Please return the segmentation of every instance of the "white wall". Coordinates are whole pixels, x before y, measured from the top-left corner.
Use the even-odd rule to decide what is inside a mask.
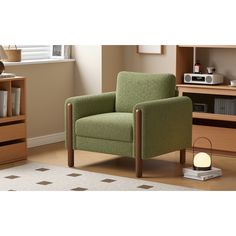
[[[94,94],[100,93],[102,90],[102,83],[101,85],[102,77],[102,45],[82,46],[78,45],[74,45],[72,48],[72,57],[76,60],[75,65],[74,71],[75,75],[74,86],[74,91],[75,95]]]

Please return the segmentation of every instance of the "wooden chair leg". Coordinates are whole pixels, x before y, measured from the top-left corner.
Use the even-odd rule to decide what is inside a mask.
[[[72,105],[73,104],[69,103],[67,105],[67,115],[66,119],[67,131],[67,136],[66,136],[68,155],[68,166],[70,167],[74,167],[74,158],[73,141],[72,120]]]
[[[70,167],[74,167],[74,150],[72,149],[68,149],[68,166]]]
[[[186,160],[186,149],[182,149],[181,151],[180,149],[180,162],[181,164],[185,164]]]
[[[142,176],[142,166],[141,149],[141,136],[142,138],[141,128],[142,120],[141,122],[142,117],[141,110],[136,110],[136,122],[135,126],[136,132],[136,142],[135,147],[136,149],[135,154],[136,152],[135,160],[135,164],[136,176],[137,178],[141,178]]]
[[[140,157],[136,156],[135,161],[136,176],[137,178],[141,178],[142,176],[142,159]]]

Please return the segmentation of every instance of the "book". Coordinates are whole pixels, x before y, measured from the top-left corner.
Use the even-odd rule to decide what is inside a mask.
[[[0,90],[0,117],[6,117],[7,115],[7,105],[8,91],[2,90]]]
[[[236,115],[236,99],[217,98],[215,98],[214,105],[214,113],[219,114]]]
[[[15,99],[16,101],[16,94],[14,90],[13,92],[13,88],[11,92],[12,100],[12,114],[14,115],[16,108],[15,107],[16,103]]]
[[[212,174],[222,174],[222,170],[218,168],[214,167],[211,168],[211,170],[203,171],[195,170],[194,171],[192,167],[188,167],[190,168],[183,168],[183,172],[184,176],[185,174],[198,177],[204,176]]]
[[[2,73],[1,75],[0,73],[0,78],[4,79],[2,78],[9,78],[17,76],[13,73]]]
[[[20,105],[21,88],[16,87],[12,87],[12,114],[16,116],[19,115],[20,115],[20,107],[21,103]]]
[[[222,173],[213,173],[215,174],[210,174],[203,176],[196,176],[189,174],[184,174],[184,177],[187,178],[191,179],[204,181],[210,179],[222,176]]]

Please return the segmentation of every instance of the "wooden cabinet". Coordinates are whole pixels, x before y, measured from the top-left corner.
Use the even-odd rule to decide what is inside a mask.
[[[236,139],[236,115],[221,114],[217,114],[214,108],[215,106],[215,98],[228,99],[236,99],[236,88],[231,87],[227,85],[219,86],[197,85],[179,84],[177,86],[180,96],[188,96],[192,99],[193,103],[202,104],[206,105],[208,107],[207,111],[203,112],[197,112],[193,111],[193,141],[200,137],[206,137],[211,140],[213,145],[213,149],[220,151],[232,152],[236,152],[235,137]],[[199,147],[207,148],[207,143],[198,142]]]
[[[236,87],[232,87],[227,84],[219,85],[206,85],[184,84],[183,79],[184,73],[192,73],[194,60],[194,53],[193,46],[177,46],[176,78],[177,82],[177,87],[179,92],[179,96],[189,96],[192,100],[194,104],[200,104],[208,108],[206,111],[196,112],[198,111],[193,111],[193,141],[200,137],[208,137],[212,142],[214,151],[218,152],[217,151],[235,155],[236,153],[236,147],[235,143],[236,137],[236,115],[233,111],[233,113],[218,114],[218,111],[216,111],[216,99],[231,100],[236,100]],[[198,147],[203,148],[208,148],[207,145],[209,144],[202,142],[198,142]],[[234,51],[235,45],[233,46],[216,46],[216,48],[228,48],[225,50],[230,50],[231,47]],[[206,48],[214,48],[214,46],[199,46],[203,51],[205,47]],[[235,60],[236,58],[236,52],[235,54]]]
[[[7,91],[7,112],[6,116],[0,118],[0,164],[10,163],[21,160],[25,160],[27,157],[27,150],[26,139],[27,139],[26,128],[26,79],[23,77],[16,76],[18,77],[0,79],[0,91]],[[16,99],[16,95],[13,96],[13,90],[18,87],[18,94]],[[17,113],[15,109],[18,109]],[[18,103],[18,105],[15,104]],[[15,107],[18,106],[18,108]]]

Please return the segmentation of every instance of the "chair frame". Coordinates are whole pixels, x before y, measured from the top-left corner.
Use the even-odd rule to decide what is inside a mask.
[[[137,179],[142,177],[143,168],[142,149],[142,111],[138,109],[135,112],[136,119],[135,126],[135,169]],[[74,159],[73,138],[73,131],[72,110],[72,104],[68,102],[67,107],[66,117],[67,135],[66,137],[67,141],[68,163],[69,168],[70,167],[74,167]],[[185,164],[186,158],[186,149],[182,149],[181,151],[180,149],[180,162],[181,164]]]
[[[67,105],[66,119],[67,133],[66,140],[67,138],[67,143],[68,161],[68,166],[70,167],[74,167],[74,157],[73,140],[73,131],[72,112],[72,105],[73,104],[69,103]]]

